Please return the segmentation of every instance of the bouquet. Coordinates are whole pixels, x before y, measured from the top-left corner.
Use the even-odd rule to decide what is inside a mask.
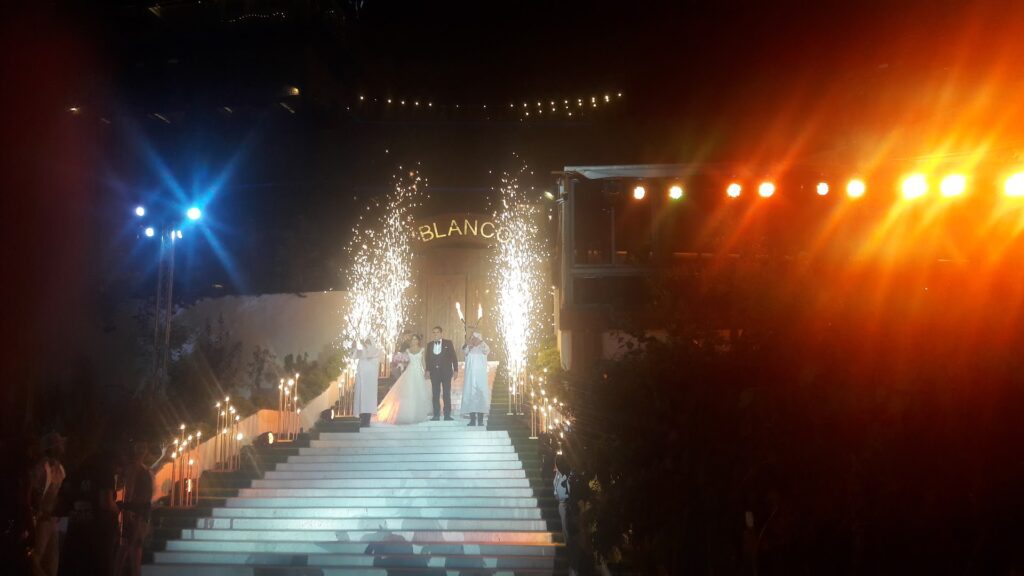
[[[404,372],[405,368],[406,368],[410,361],[410,357],[407,352],[396,351],[393,356],[391,362],[393,368],[397,368]]]

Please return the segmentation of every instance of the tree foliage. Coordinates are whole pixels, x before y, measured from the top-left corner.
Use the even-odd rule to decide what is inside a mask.
[[[656,338],[638,330],[626,341],[638,343],[620,360],[570,375],[565,384],[575,424],[566,451],[585,480],[583,524],[586,543],[604,559],[622,554],[641,573],[877,574],[882,573],[997,573],[1022,565],[1015,542],[1022,534],[1022,498],[1016,488],[1024,478],[1024,463],[1017,450],[1024,427],[1016,409],[1024,398],[1019,351],[1024,342],[1015,314],[991,301],[975,302],[963,299],[971,277],[917,270],[889,279],[902,289],[865,299],[861,290],[874,284],[877,270],[835,279],[819,269],[795,269],[779,263],[728,272],[728,281],[712,282],[700,275],[661,279],[660,293],[674,296],[654,301],[668,328]]]

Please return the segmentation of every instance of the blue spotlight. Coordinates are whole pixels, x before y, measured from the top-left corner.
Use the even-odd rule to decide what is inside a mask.
[[[135,212],[136,216],[141,217],[145,216],[146,212],[146,208],[140,205],[135,208],[134,212]]]
[[[200,219],[201,215],[202,215],[201,210],[197,207],[193,206],[187,210],[186,214],[189,219],[194,221]]]
[[[144,231],[145,236],[150,238],[154,236],[155,235],[155,231],[153,227],[146,227]]]
[[[174,233],[178,239],[182,239],[183,235],[181,230],[178,230]]]

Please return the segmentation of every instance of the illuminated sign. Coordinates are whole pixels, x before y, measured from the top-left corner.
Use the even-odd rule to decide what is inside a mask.
[[[507,235],[504,229],[498,227],[490,219],[471,216],[456,216],[417,225],[416,230],[417,237],[425,243],[446,238],[459,238],[478,241],[496,239],[500,242],[507,242]]]

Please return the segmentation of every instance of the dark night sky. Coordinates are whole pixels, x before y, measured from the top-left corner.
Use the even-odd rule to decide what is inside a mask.
[[[180,293],[189,297],[210,293],[215,283],[225,292],[302,291],[338,287],[338,269],[355,209],[386,188],[395,166],[419,161],[433,188],[430,210],[483,209],[497,169],[517,167],[514,151],[534,169],[538,188],[551,185],[550,171],[572,164],[721,160],[760,163],[814,159],[855,162],[886,144],[888,154],[913,156],[949,134],[952,149],[967,149],[986,138],[1001,146],[1020,145],[1024,98],[1021,4],[962,0],[823,2],[686,1],[673,3],[585,2],[306,2],[245,1],[137,3],[39,3],[9,25],[5,40],[5,86],[23,86],[6,94],[28,140],[12,141],[36,178],[23,184],[40,191],[34,219],[48,222],[47,194],[80,199],[66,205],[59,238],[40,238],[71,266],[67,272],[107,301],[150,291],[151,249],[138,243],[129,212],[136,202],[172,198],[174,187],[205,202],[206,224],[219,248],[197,234],[184,251]],[[484,112],[480,106],[619,92],[625,96],[581,120]],[[435,111],[386,110],[356,101],[357,95],[437,102]]]

